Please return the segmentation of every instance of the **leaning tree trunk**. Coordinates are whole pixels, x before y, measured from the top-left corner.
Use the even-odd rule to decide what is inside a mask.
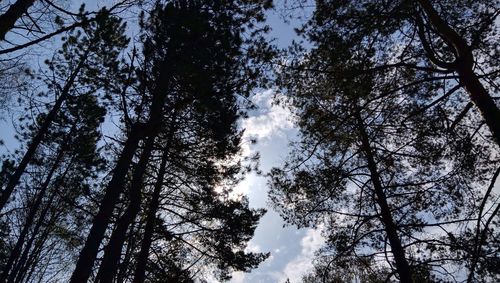
[[[457,57],[454,63],[450,65],[452,69],[458,73],[460,82],[465,88],[469,94],[470,98],[482,114],[482,116],[490,130],[496,143],[500,146],[500,110],[497,106],[494,101],[480,81],[478,77],[473,71],[474,59],[471,48],[467,43],[465,39],[461,36],[441,18],[429,0],[417,0],[420,5],[427,16],[432,26],[439,34],[442,38],[444,42],[454,49]]]
[[[136,224],[130,228],[128,234],[128,238],[126,241],[127,247],[122,260],[119,265],[116,277],[116,282],[125,282],[130,275],[131,266],[133,265],[132,260],[133,254],[135,253],[137,246],[137,235],[140,235],[141,226],[141,222],[136,222]]]
[[[113,213],[114,207],[124,189],[124,180],[129,170],[133,157],[139,146],[139,142],[144,136],[144,130],[154,132],[158,131],[161,125],[161,121],[165,99],[165,94],[168,85],[167,66],[165,61],[162,65],[164,70],[158,79],[159,85],[154,91],[150,109],[150,116],[146,125],[146,129],[142,129],[143,125],[138,123],[134,125],[128,137],[113,173],[111,180],[106,188],[104,197],[99,207],[99,210],[93,221],[92,226],[84,246],[81,251],[74,271],[70,280],[71,283],[86,283],[91,273],[98,251],[100,245],[104,239],[104,235]]]
[[[12,281],[7,282],[9,283],[13,283],[30,282],[30,278],[35,271],[37,267],[39,262],[43,259],[41,254],[44,249],[44,245],[49,237],[51,233],[51,229],[48,227],[54,227],[59,217],[62,213],[62,211],[58,211],[57,214],[51,216],[51,218],[45,228],[45,229],[35,245],[35,247],[31,253],[22,263],[23,266],[19,266],[20,269],[17,277]],[[37,235],[33,235],[33,239]]]
[[[61,161],[62,161],[65,151],[65,144],[59,150],[55,160],[50,169],[44,181],[41,186],[37,196],[34,203],[30,207],[30,209],[24,225],[12,250],[6,264],[5,265],[1,276],[0,277],[0,282],[4,282],[7,278],[15,261],[17,260],[20,254],[22,246],[24,245],[26,236],[28,235],[29,230],[32,225],[38,211],[38,209],[42,203],[44,197],[55,172],[59,167]]]
[[[20,271],[26,263],[28,259],[29,253],[33,245],[34,241],[40,230],[51,207],[54,200],[60,189],[67,174],[72,166],[73,160],[71,160],[49,196],[49,198],[45,207],[41,212],[37,222],[34,227],[32,232],[32,236],[28,240],[25,245],[24,250],[9,276],[8,282],[14,282],[14,278],[19,275],[20,276],[24,276]]]
[[[359,110],[356,110],[357,114],[358,126],[361,142],[361,150],[365,155],[372,183],[375,193],[377,203],[380,209],[381,219],[389,241],[396,265],[397,272],[399,275],[400,282],[410,283],[413,282],[409,265],[405,255],[405,252],[397,231],[397,227],[394,222],[381,181],[381,178],[378,171],[373,152],[365,126]]]
[[[81,282],[86,283],[89,277],[102,240],[113,213],[114,207],[119,197],[123,190],[124,181],[142,136],[141,124],[134,124],[129,134],[116,165],[111,179],[106,188],[104,197],[101,201],[97,215],[94,217],[91,229],[84,245],[81,251],[74,271],[70,280],[71,283]]]
[[[132,224],[140,210],[142,195],[142,191],[144,175],[150,158],[156,135],[150,135],[147,140],[144,148],[142,152],[138,163],[134,171],[129,191],[129,203],[124,213],[119,219],[108,243],[104,251],[104,256],[101,264],[99,268],[95,282],[112,282],[118,268],[122,249],[129,226]]]
[[[129,204],[123,214],[118,221],[115,229],[112,234],[108,244],[105,249],[104,256],[100,267],[98,271],[96,282],[112,282],[118,269],[121,253],[129,226],[133,223],[136,217],[139,212],[142,198],[143,181],[146,170],[153,148],[155,139],[159,134],[162,118],[161,116],[155,114],[155,117],[150,117],[154,123],[150,126],[150,132],[144,148],[142,152],[138,163],[134,171],[130,187],[130,197]],[[168,151],[173,135],[176,115],[174,110],[173,120],[170,126],[168,139],[165,150]],[[160,97],[162,92],[157,90],[157,96]]]
[[[5,40],[5,36],[14,26],[16,22],[20,19],[22,15],[26,13],[29,8],[34,4],[35,0],[18,0],[8,8],[8,9],[4,14],[0,15],[0,40]]]
[[[175,128],[175,114],[173,119],[166,146],[164,150],[153,192],[146,218],[146,224],[141,244],[141,248],[137,258],[136,268],[134,274],[133,283],[142,283],[145,279],[145,272],[150,249],[152,242],[152,238],[156,221],[156,216],[159,206],[160,195],[164,180],[169,153],[169,149],[173,139]]]
[[[60,110],[63,104],[69,96],[70,89],[72,88],[78,75],[83,67],[90,51],[89,47],[82,56],[78,64],[75,69],[70,75],[54,105],[45,118],[40,128],[29,144],[28,148],[17,168],[10,178],[5,188],[2,192],[0,198],[0,212],[4,207],[12,194],[27,166],[34,156],[37,149],[43,139],[56,116]]]

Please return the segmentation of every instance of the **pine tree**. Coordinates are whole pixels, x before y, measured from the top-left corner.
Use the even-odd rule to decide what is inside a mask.
[[[200,170],[182,173],[189,178],[184,182],[195,182],[200,178],[206,182],[204,190],[211,190],[215,182],[222,182],[223,177],[231,178],[233,174],[218,171],[216,161],[224,161],[238,152],[240,135],[236,129],[236,122],[241,113],[236,95],[248,96],[249,89],[255,86],[255,80],[258,70],[243,59],[257,60],[255,51],[244,53],[243,46],[248,45],[255,49],[255,35],[248,39],[243,39],[241,34],[246,26],[261,20],[263,7],[236,1],[223,2],[175,1],[164,6],[159,5],[151,12],[148,20],[144,22],[142,62],[136,72],[138,80],[137,93],[139,104],[133,107],[136,112],[133,120],[125,113],[124,121],[130,124],[120,156],[117,161],[86,242],[80,254],[71,282],[83,282],[90,278],[99,247],[104,241],[107,229],[112,220],[115,206],[119,203],[123,193],[127,191],[125,209],[117,218],[104,249],[103,259],[95,278],[100,282],[108,282],[117,276],[122,251],[129,229],[140,212],[145,181],[152,155],[163,124],[170,119],[179,120],[185,132],[180,132],[181,146],[164,149],[177,154],[189,154],[194,150],[204,150],[203,160],[192,157],[188,162],[202,162],[201,167],[183,170]],[[239,210],[248,211],[250,220],[227,232],[234,234],[233,240],[223,244],[206,242],[207,246],[220,245],[219,251],[233,256],[234,263],[227,265],[227,256],[218,268],[225,272],[233,267],[244,269],[254,266],[265,258],[261,255],[247,255],[242,252],[242,243],[248,241],[261,214],[249,210],[244,203],[237,202],[231,211]],[[239,250],[234,252],[227,247],[231,245]],[[138,163],[132,164],[136,157]],[[228,218],[230,214],[219,217]],[[218,221],[216,215],[212,221]]]
[[[50,109],[40,123],[38,131],[27,144],[27,149],[16,168],[6,183],[0,198],[0,210],[4,208],[24,172],[31,161],[38,147],[49,130],[55,118],[63,105],[74,93],[74,89],[86,87],[92,91],[96,91],[106,86],[107,82],[103,85],[99,78],[106,78],[106,73],[114,72],[117,67],[116,59],[120,52],[127,44],[127,39],[120,34],[124,27],[117,19],[109,18],[107,10],[102,10],[99,14],[97,21],[89,24],[83,31],[79,30],[68,36],[59,54],[53,62],[47,62],[56,80],[52,80],[47,83],[49,93],[55,96],[54,104],[48,107]]]
[[[413,89],[392,89],[393,84],[402,80],[413,80],[420,74],[410,73],[389,76],[368,74],[352,76],[352,71],[372,68],[373,64],[364,52],[354,52],[352,46],[338,39],[330,45],[339,46],[334,54],[322,43],[289,63],[282,71],[280,81],[298,119],[297,123],[301,130],[300,141],[295,144],[296,150],[282,168],[276,168],[271,171],[271,198],[286,220],[299,226],[326,225],[325,235],[328,240],[324,252],[332,254],[332,266],[340,264],[348,258],[362,258],[375,259],[383,255],[387,262],[378,264],[391,266],[390,277],[397,273],[400,281],[409,282],[421,280],[419,271],[422,266],[432,271],[433,262],[440,262],[444,272],[448,272],[444,263],[465,267],[471,252],[461,248],[459,244],[476,219],[470,217],[478,207],[481,191],[492,175],[498,161],[493,146],[479,144],[468,129],[450,133],[445,110],[440,107],[421,112],[422,98],[414,93],[426,88],[433,91],[434,84],[423,84]],[[434,227],[440,227],[444,233],[430,234]],[[454,229],[458,225],[463,229]]]
[[[353,77],[362,77],[367,73],[383,76],[390,76],[413,72],[417,75],[414,80],[407,79],[394,82],[394,89],[405,89],[414,94],[419,94],[422,101],[422,111],[438,106],[446,107],[458,100],[463,101],[453,105],[453,111],[448,118],[453,125],[465,124],[463,118],[471,115],[471,107],[475,105],[496,143],[500,144],[500,126],[496,121],[500,120],[500,112],[494,95],[498,81],[498,52],[495,47],[498,34],[498,25],[494,25],[498,14],[498,1],[490,0],[469,2],[443,1],[436,3],[427,0],[411,1],[401,0],[388,3],[381,1],[318,1],[314,15],[302,31],[307,34],[311,42],[331,52],[329,56],[332,61],[343,60],[336,56],[337,50],[348,48],[351,52],[366,56],[372,64],[354,69],[345,69],[346,75]],[[426,87],[417,92],[415,88],[433,82],[437,85],[434,90],[426,93]],[[315,70],[319,73],[329,72],[328,68]]]

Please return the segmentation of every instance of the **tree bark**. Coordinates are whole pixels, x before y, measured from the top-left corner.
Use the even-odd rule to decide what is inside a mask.
[[[156,134],[148,137],[146,144],[142,152],[138,163],[134,171],[129,191],[129,204],[121,217],[120,217],[108,243],[104,251],[104,256],[97,275],[95,282],[100,282],[104,283],[108,282],[112,282],[118,268],[121,255],[122,248],[125,241],[127,231],[130,225],[135,219],[140,210],[144,174],[146,170],[152,150]]]
[[[128,137],[124,148],[113,173],[112,178],[105,191],[105,195],[99,207],[99,211],[95,217],[90,231],[84,246],[79,256],[77,263],[70,280],[70,283],[86,283],[89,277],[97,255],[99,247],[104,237],[104,234],[110,221],[115,205],[123,191],[124,181],[125,177],[128,172],[134,155],[138,148],[139,142],[145,135],[154,137],[160,128],[163,114],[163,110],[167,88],[169,82],[167,74],[168,66],[166,62],[162,62],[160,68],[162,71],[158,79],[158,86],[153,91],[153,95],[149,112],[150,116],[143,130],[143,124],[135,124],[131,132]],[[144,133],[145,130],[150,133]]]
[[[461,84],[463,85],[469,94],[470,98],[479,110],[489,128],[496,143],[500,146],[500,110],[479,79],[473,70],[474,64],[474,57],[471,48],[467,43],[465,39],[461,36],[441,18],[429,0],[417,0],[433,27],[443,39],[445,43],[455,50],[456,60],[452,65],[454,69],[459,75]]]
[[[100,204],[98,212],[93,221],[92,226],[83,248],[80,253],[77,263],[70,280],[71,283],[78,283],[76,282],[86,283],[89,277],[101,243],[113,212],[116,203],[123,190],[124,181],[132,161],[134,155],[142,138],[142,130],[140,124],[134,124],[129,134],[116,165],[111,179],[106,188],[104,196]]]
[[[14,26],[16,22],[22,15],[26,13],[29,8],[34,4],[35,0],[18,0],[8,8],[8,9],[4,14],[0,15],[0,40],[5,40],[5,36]]]
[[[409,265],[405,255],[405,252],[397,231],[397,227],[394,222],[387,200],[375,160],[374,155],[364,123],[359,110],[356,110],[356,112],[358,123],[358,128],[361,140],[361,148],[360,148],[365,155],[372,183],[376,197],[376,201],[381,211],[380,210],[381,219],[391,247],[391,252],[393,253],[396,265],[397,272],[399,275],[400,282],[409,283],[413,282]]]
[[[104,257],[98,272],[96,282],[112,282],[118,269],[122,250],[125,240],[127,231],[129,227],[133,222],[139,212],[142,198],[143,181],[149,159],[151,155],[155,140],[159,133],[162,117],[155,113],[152,121],[155,123],[151,125],[151,131],[148,136],[146,143],[134,172],[130,187],[129,195],[130,201],[124,213],[118,221],[116,228],[113,232],[109,242],[105,250]],[[170,132],[166,147],[167,152],[170,145],[175,123],[175,113],[169,130]],[[161,96],[161,93],[156,94]]]

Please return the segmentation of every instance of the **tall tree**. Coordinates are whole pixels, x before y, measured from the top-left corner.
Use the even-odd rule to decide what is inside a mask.
[[[44,269],[39,266],[35,267],[30,262],[29,258],[38,252],[42,255],[49,252],[43,248],[36,248],[44,245],[51,238],[61,237],[60,242],[71,241],[67,239],[78,237],[78,233],[68,229],[62,220],[70,218],[72,208],[67,206],[67,201],[77,199],[86,193],[85,187],[89,180],[95,178],[97,173],[103,167],[103,162],[98,153],[97,146],[100,136],[98,128],[103,121],[105,110],[97,104],[97,99],[91,94],[83,94],[83,95],[71,97],[63,107],[54,120],[54,124],[48,132],[46,138],[42,143],[36,153],[34,163],[25,181],[28,187],[23,189],[29,191],[29,187],[34,187],[34,194],[28,194],[26,202],[28,206],[25,217],[21,217],[24,222],[15,235],[15,240],[7,262],[3,269],[1,280],[7,282],[18,282],[27,275],[25,270],[30,269],[40,271]],[[63,249],[63,251],[53,248],[51,252],[54,259],[69,251]],[[21,205],[19,201],[25,197],[21,193],[14,205]],[[32,134],[36,134],[36,128],[31,126]],[[55,266],[63,266],[63,264],[55,264]],[[61,221],[55,225],[54,221]],[[67,240],[63,238],[66,233]],[[27,140],[31,139],[28,134]]]
[[[500,113],[494,93],[498,90],[498,51],[495,47],[498,34],[498,27],[495,23],[499,14],[498,1],[490,0],[469,2],[443,1],[436,3],[426,0],[412,1],[402,0],[398,1],[317,1],[317,6],[313,16],[303,31],[309,34],[309,38],[313,43],[327,47],[329,42],[341,39],[345,43],[356,47],[357,51],[369,57],[372,63],[369,67],[346,70],[352,77],[360,77],[367,73],[385,74],[390,75],[396,73],[414,72],[420,75],[414,80],[405,80],[400,82],[400,88],[409,90],[418,84],[432,80],[441,80],[446,87],[438,88],[426,95],[420,97],[426,100],[422,110],[448,104],[453,100],[466,98],[472,102],[456,106],[456,113],[449,118],[453,124],[460,124],[464,116],[471,115],[471,106],[475,105],[496,143],[500,145]],[[331,50],[331,60],[340,60],[335,54],[337,50]],[[326,69],[317,69],[319,73],[329,71]]]
[[[57,55],[53,62],[48,61],[49,67],[53,72],[58,81],[52,81],[48,82],[49,93],[55,96],[55,100],[44,118],[40,123],[38,131],[27,144],[27,149],[2,191],[0,198],[0,210],[4,208],[40,144],[49,130],[54,120],[64,103],[74,94],[74,90],[77,86],[81,88],[86,87],[94,92],[110,84],[102,80],[106,73],[116,72],[117,64],[117,57],[121,51],[128,43],[127,39],[122,34],[124,27],[116,18],[110,18],[107,10],[102,10],[99,15],[99,20],[91,23],[82,30],[78,30],[68,36],[59,55]]]
[[[374,69],[372,58],[363,52],[364,48],[337,37],[337,41],[323,41],[294,60],[290,60],[280,75],[280,82],[289,97],[301,131],[300,141],[296,143],[296,151],[282,168],[276,168],[271,171],[271,198],[286,220],[300,226],[326,225],[327,244],[323,252],[333,254],[331,261],[333,266],[351,258],[386,259],[384,263],[377,264],[390,266],[389,277],[398,274],[399,280],[409,282],[421,280],[421,267],[432,272],[438,267],[449,273],[446,264],[464,267],[468,264],[464,257],[471,257],[470,251],[457,256],[460,241],[476,219],[470,216],[478,208],[481,191],[492,174],[498,162],[495,152],[496,145],[482,144],[482,138],[476,138],[469,128],[451,132],[447,120],[448,108],[442,107],[421,111],[424,98],[419,94],[435,90],[436,84],[432,82],[422,82],[412,88],[398,88],[399,82],[414,81],[422,75],[414,72],[387,74],[362,73],[364,69]],[[469,126],[475,130],[479,122],[469,120]],[[440,227],[444,233],[432,234],[434,227]],[[458,233],[457,225],[465,228]]]
[[[86,242],[80,254],[71,282],[84,282],[90,277],[99,247],[103,241],[115,207],[126,185],[125,178],[129,172],[135,155],[139,153],[139,161],[132,171],[132,178],[129,188],[129,205],[118,221],[105,248],[104,258],[97,279],[107,282],[115,276],[126,234],[140,209],[144,178],[155,141],[164,119],[177,110],[187,111],[187,116],[205,126],[205,139],[214,140],[217,151],[206,158],[215,159],[235,153],[233,148],[238,146],[234,136],[238,111],[236,94],[248,95],[248,90],[255,85],[255,71],[241,58],[251,58],[255,54],[244,52],[243,45],[249,45],[255,49],[253,35],[246,39],[241,38],[244,28],[262,19],[262,6],[236,1],[220,2],[182,1],[172,1],[154,10],[146,27],[143,50],[144,68],[139,69],[138,76],[141,80],[138,94],[145,103],[147,111],[137,113],[137,121],[132,123],[120,156],[117,161]],[[141,111],[145,108],[137,107]],[[249,80],[242,76],[248,76]]]

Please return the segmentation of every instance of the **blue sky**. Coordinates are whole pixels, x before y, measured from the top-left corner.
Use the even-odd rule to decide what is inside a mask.
[[[261,220],[253,238],[247,247],[248,251],[264,252],[271,251],[271,256],[255,270],[248,274],[236,273],[232,282],[284,282],[288,277],[293,282],[297,282],[303,272],[311,267],[311,261],[314,251],[321,245],[322,241],[319,231],[307,229],[299,230],[293,227],[283,227],[285,223],[280,217],[269,205],[267,198],[267,181],[265,177],[251,174],[240,185],[237,190],[248,195],[252,207],[269,209],[267,213]],[[248,155],[257,151],[261,154],[261,170],[266,174],[272,167],[281,165],[288,152],[288,145],[291,140],[295,139],[297,130],[295,129],[289,112],[285,109],[272,103],[275,94],[271,89],[257,94],[252,98],[259,108],[253,115],[242,123],[245,129],[245,137],[254,137],[258,139],[258,144],[246,146],[244,150]]]
[[[252,174],[237,188],[248,195],[252,207],[269,209],[267,213],[261,220],[253,238],[246,249],[252,251],[271,252],[271,256],[256,269],[249,273],[236,272],[231,282],[236,283],[245,282],[266,283],[283,282],[288,278],[292,282],[300,282],[301,277],[312,267],[312,260],[315,252],[323,243],[320,230],[310,229],[298,229],[292,226],[287,226],[278,214],[271,208],[267,198],[267,181],[265,177]],[[254,103],[258,106],[258,110],[252,113],[248,119],[243,121],[242,125],[245,129],[245,137],[256,137],[259,142],[255,145],[249,145],[245,150],[249,153],[260,152],[261,169],[265,174],[273,167],[282,165],[289,151],[289,143],[296,138],[297,130],[294,126],[290,112],[280,106],[273,104],[273,99],[277,94],[272,90],[266,90],[256,94],[253,98]],[[275,9],[268,12],[268,23],[272,29],[270,37],[275,39],[275,43],[281,48],[285,48],[290,45],[293,39],[297,39],[294,29],[300,22],[287,23],[282,19],[283,9],[283,3],[277,0]]]

